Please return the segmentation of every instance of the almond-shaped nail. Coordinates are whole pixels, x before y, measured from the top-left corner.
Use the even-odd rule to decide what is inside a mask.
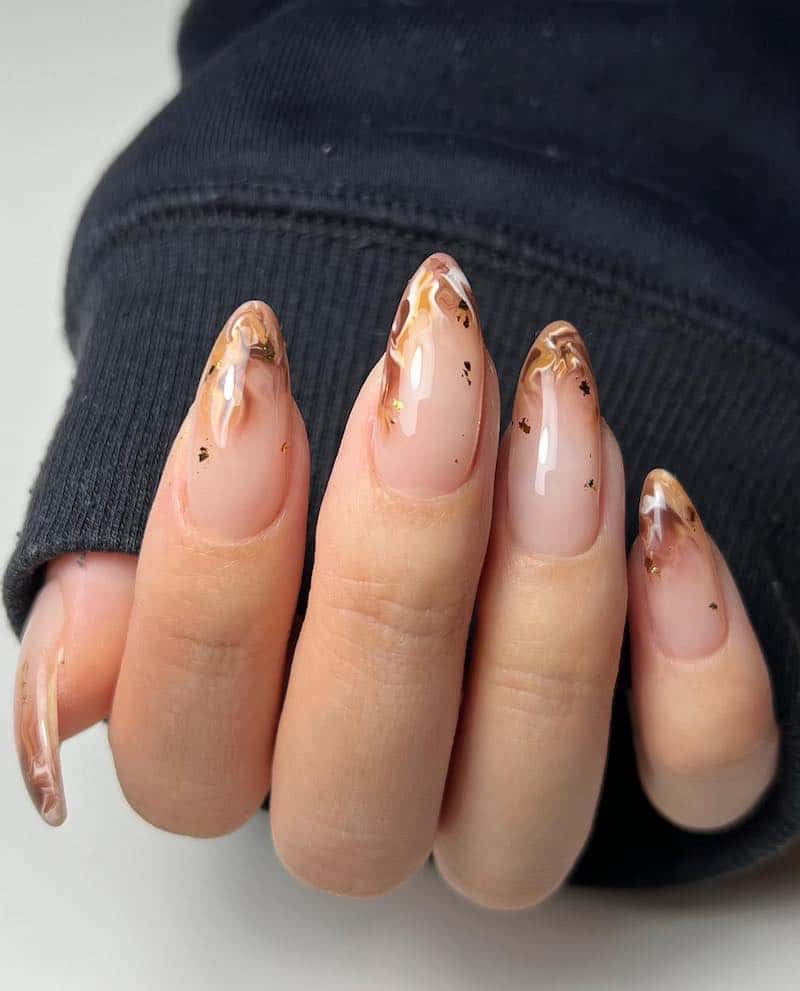
[[[16,745],[21,771],[30,797],[44,821],[53,826],[60,826],[67,818],[59,751],[58,706],[58,673],[64,653],[64,606],[59,582],[54,580],[46,583],[39,593],[32,609],[22,641],[15,688],[14,719]]]
[[[388,487],[413,497],[431,497],[452,492],[465,482],[471,473],[479,437],[483,399],[485,367],[484,347],[477,307],[469,282],[457,263],[448,255],[437,253],[426,259],[409,282],[397,311],[388,340],[374,440],[374,455],[377,471]]]
[[[727,636],[727,620],[723,595],[710,542],[696,509],[678,480],[664,469],[654,469],[645,480],[640,498],[639,519],[641,563],[646,573],[646,601],[654,640],[664,653],[679,659],[706,656],[721,646]]]
[[[508,460],[509,526],[517,543],[531,553],[570,557],[590,549],[596,538],[600,520],[600,490],[602,482],[600,417],[597,389],[586,346],[576,328],[562,321],[549,324],[537,337],[523,365],[515,399]]]
[[[242,539],[256,535],[277,517],[285,502],[289,478],[292,405],[286,348],[277,317],[267,304],[253,300],[240,306],[227,321],[215,344],[201,378],[193,410],[190,433],[187,502],[190,519],[206,535],[223,539]]]

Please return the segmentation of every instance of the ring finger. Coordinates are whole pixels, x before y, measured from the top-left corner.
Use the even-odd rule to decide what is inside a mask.
[[[560,886],[588,837],[604,769],[612,697],[625,618],[624,476],[620,454],[613,436],[600,419],[596,388],[586,349],[575,328],[563,322],[548,325],[534,343],[520,377],[513,418],[499,458],[492,535],[478,598],[478,620],[473,655],[435,853],[440,872],[454,888],[478,903],[495,908],[522,908],[536,903]]]

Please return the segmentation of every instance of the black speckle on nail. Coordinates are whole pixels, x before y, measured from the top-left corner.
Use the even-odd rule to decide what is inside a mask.
[[[581,382],[579,387],[584,396],[588,396],[591,392],[591,389],[586,379],[583,379]]]
[[[719,608],[717,603],[715,602],[710,602],[709,604],[709,608],[715,611]]]
[[[198,457],[198,461],[201,463],[205,461],[210,457],[208,449],[204,446],[199,448]]]
[[[530,434],[531,431],[531,427],[526,417],[523,416],[518,422],[518,425],[524,434]]]

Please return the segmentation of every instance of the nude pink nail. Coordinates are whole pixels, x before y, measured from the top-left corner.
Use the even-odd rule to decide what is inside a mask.
[[[590,549],[596,538],[600,523],[601,451],[600,419],[597,389],[586,347],[577,330],[567,322],[555,322],[544,328],[535,341],[524,363],[516,394],[509,451],[508,478],[509,526],[517,543],[531,553],[570,557]]]
[[[15,689],[14,719],[16,746],[23,778],[32,801],[45,822],[53,826],[61,825],[67,818],[59,751],[58,702],[58,671],[64,655],[64,605],[59,581],[53,580],[45,584],[37,596],[23,637]]]
[[[695,508],[678,480],[667,471],[656,469],[648,474],[641,493],[639,513],[642,565],[646,572],[646,599],[654,640],[663,652],[673,657],[686,658],[705,656],[721,646],[727,634],[727,621],[723,597],[710,542]]]
[[[453,492],[470,477],[477,447],[481,421],[485,367],[484,346],[475,300],[467,278],[452,258],[439,252],[426,260],[410,280],[398,308],[388,341],[374,440],[374,461],[379,474],[388,487],[414,497],[430,497]]]
[[[224,539],[243,539],[257,534],[279,515],[287,495],[290,463],[291,397],[285,344],[276,315],[264,302],[252,301],[241,305],[227,321],[212,351],[198,387],[191,429],[187,491],[188,513],[195,525],[208,536]]]

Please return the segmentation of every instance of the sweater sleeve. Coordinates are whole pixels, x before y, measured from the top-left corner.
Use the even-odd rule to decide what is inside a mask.
[[[595,4],[442,3],[342,0],[195,0],[181,25],[181,90],[105,173],[86,208],[75,238],[67,277],[64,324],[77,363],[73,388],[43,463],[3,586],[8,616],[19,632],[48,559],[73,550],[137,551],[159,474],[217,328],[241,300],[263,297],[280,313],[287,334],[297,398],[307,422],[313,457],[310,533],[351,402],[382,347],[396,292],[423,256],[441,247],[456,255],[471,276],[507,399],[533,331],[555,318],[577,322],[591,344],[607,417],[626,456],[631,522],[640,480],[654,463],[676,470],[704,507],[704,518],[737,577],[768,658],[784,742],[779,779],[759,809],[728,832],[712,836],[683,833],[653,812],[638,785],[625,700],[625,662],[617,693],[607,776],[594,831],[573,879],[581,883],[632,885],[687,881],[743,866],[787,843],[800,827],[800,548],[797,494],[800,482],[800,290],[793,268],[800,228],[800,140],[797,133],[798,67],[777,14],[752,23],[751,5],[732,5],[724,21],[691,6]]]

